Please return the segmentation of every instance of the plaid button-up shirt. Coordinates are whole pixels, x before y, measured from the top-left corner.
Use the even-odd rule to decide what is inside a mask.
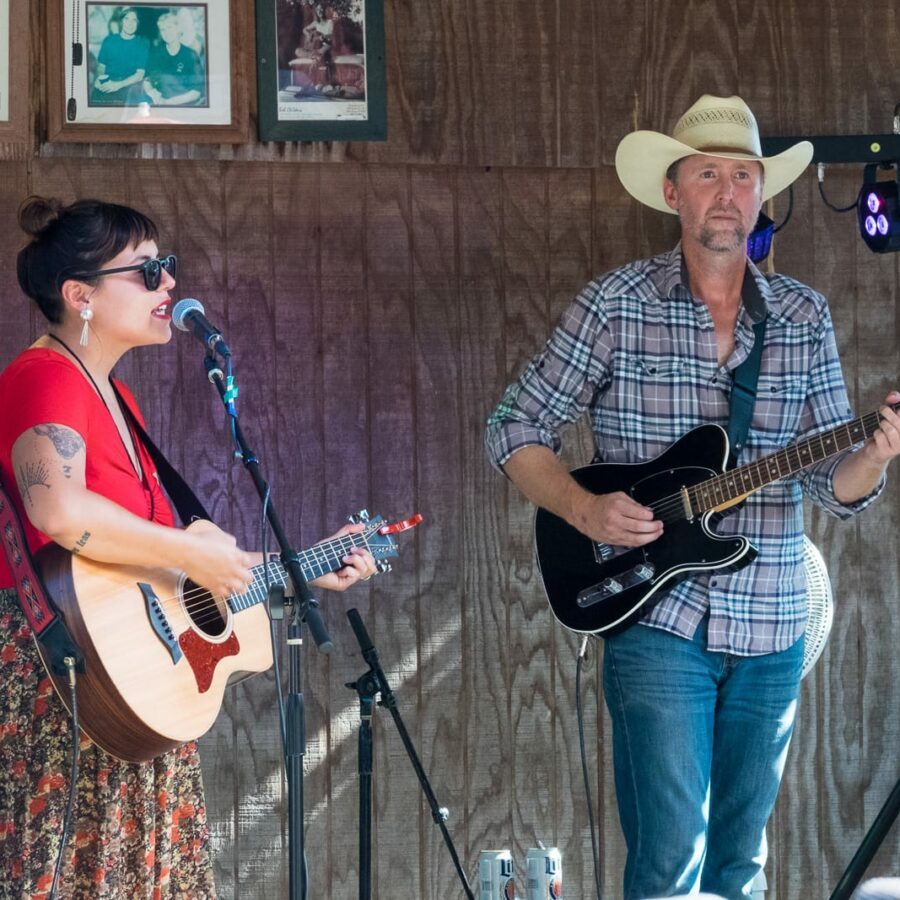
[[[589,412],[599,462],[630,463],[651,460],[690,429],[709,422],[727,427],[733,370],[745,360],[753,344],[752,323],[769,312],[751,429],[739,461],[741,465],[777,451],[816,432],[836,427],[852,417],[838,356],[828,306],[823,296],[783,274],[765,277],[749,262],[734,350],[724,366],[719,367],[714,323],[707,307],[690,293],[679,245],[669,253],[621,267],[588,284],[569,307],[544,348],[506,392],[489,419],[486,438],[490,459],[499,469],[519,448],[541,444],[559,453],[561,428]],[[690,638],[704,615],[710,614],[708,649],[740,655],[755,655],[787,649],[802,635],[807,619],[801,494],[842,519],[864,509],[884,488],[851,505],[843,505],[834,497],[833,474],[844,453],[753,493],[720,527],[720,533],[743,533],[760,551],[755,561],[737,573],[702,572],[670,588],[641,622]]]

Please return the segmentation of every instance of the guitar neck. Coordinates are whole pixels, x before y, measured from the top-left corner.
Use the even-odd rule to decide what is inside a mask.
[[[310,548],[299,552],[298,559],[304,579],[308,582],[328,573],[336,571],[344,566],[343,558],[355,547],[367,547],[366,532],[347,535],[315,545]],[[234,613],[244,610],[265,601],[268,597],[266,569],[268,569],[268,582],[286,587],[290,582],[290,576],[283,563],[278,560],[271,560],[268,565],[260,564],[251,568],[254,579],[249,589],[244,593],[231,595],[226,602]]]
[[[692,511],[699,514],[723,507],[761,488],[823,461],[871,437],[877,429],[882,418],[878,410],[827,431],[813,436],[775,453],[712,478],[688,489],[688,495]],[[895,410],[900,409],[900,403],[890,407]]]

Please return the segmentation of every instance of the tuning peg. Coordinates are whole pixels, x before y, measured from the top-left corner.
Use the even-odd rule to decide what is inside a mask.
[[[365,508],[356,513],[348,516],[348,521],[353,524],[367,523],[370,517],[368,512]]]
[[[392,571],[392,565],[384,560],[380,560],[375,563],[377,571],[381,574],[385,574]]]

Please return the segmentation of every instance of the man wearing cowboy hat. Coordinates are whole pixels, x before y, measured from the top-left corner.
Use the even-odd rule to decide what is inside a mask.
[[[671,136],[644,130],[627,135],[618,146],[616,168],[624,187],[643,204],[680,217],[681,241],[671,252],[621,267],[589,283],[569,307],[544,348],[510,387],[488,421],[487,444],[492,461],[532,500],[598,544],[614,548],[640,548],[662,537],[663,523],[624,491],[595,495],[577,484],[557,459],[560,429],[589,411],[598,462],[635,463],[653,459],[689,430],[705,423],[727,424],[734,371],[751,353],[756,322],[766,321],[753,419],[739,462],[749,462],[851,418],[827,303],[820,294],[786,276],[765,276],[747,259],[746,242],[764,201],[795,181],[812,159],[812,146],[804,141],[774,157],[762,157],[755,117],[741,98],[702,97],[679,120]],[[759,551],[755,561],[735,573],[695,573],[660,592],[640,622],[605,641],[604,694],[612,719],[617,800],[628,851],[624,880],[625,900],[690,893],[700,890],[729,898],[750,897],[750,885],[766,859],[765,826],[773,808],[795,716],[802,662],[806,606],[801,494],[841,519],[861,511],[882,491],[887,463],[900,453],[900,416],[885,406],[880,427],[866,443],[753,493],[730,517],[727,530],[748,537]]]

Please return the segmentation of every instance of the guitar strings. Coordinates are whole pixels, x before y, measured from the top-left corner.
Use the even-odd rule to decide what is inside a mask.
[[[224,617],[219,605],[223,603],[227,606],[228,602],[234,599],[248,596],[252,598],[258,586],[255,581],[248,590],[241,594],[231,594],[227,596],[216,596],[200,585],[178,595],[158,600],[160,607],[164,609],[182,605],[194,624],[200,626],[211,623]],[[310,569],[321,568],[323,562],[330,565],[319,574],[326,574],[331,571],[335,571],[331,564],[341,561],[347,550],[362,546],[371,549],[368,540],[371,531],[341,537],[301,552],[300,557],[301,566]],[[288,580],[276,569],[276,582],[286,586]],[[264,569],[265,564],[259,564],[250,568],[252,572]],[[206,616],[194,615],[199,612],[205,612]],[[338,550],[331,550],[337,546]]]
[[[853,431],[861,428],[865,440],[875,431],[881,419],[880,411],[875,411],[830,431],[815,435],[800,443],[733,470],[718,474],[696,485],[686,487],[692,511],[698,506],[697,501],[704,495],[708,504],[711,498],[713,503],[704,509],[696,509],[697,513],[713,510],[717,504],[737,499],[743,492],[750,493],[771,482],[766,480],[773,474],[773,464],[778,475],[771,481],[777,481],[811,464],[803,461],[803,454],[808,454],[817,441],[820,445],[822,453],[827,454],[815,462],[822,461],[834,453],[847,449],[855,443]],[[684,499],[680,491],[647,505],[663,521],[676,521],[684,511]],[[742,482],[745,473],[752,479],[749,486]],[[826,444],[835,441],[836,449],[827,450]],[[787,472],[781,472],[781,461],[787,463]],[[757,485],[753,480],[754,475],[763,480]],[[738,493],[733,495],[736,481]],[[795,462],[790,459],[793,453]]]

